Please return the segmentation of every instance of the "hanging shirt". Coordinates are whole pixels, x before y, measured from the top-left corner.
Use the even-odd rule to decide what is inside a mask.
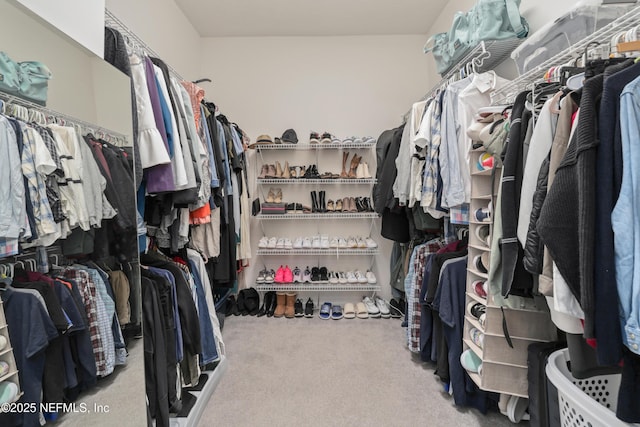
[[[4,201],[0,206],[0,237],[8,239],[17,239],[23,233],[26,214],[24,206],[25,202],[25,189],[21,166],[21,160],[16,141],[16,134],[11,124],[7,118],[0,115],[0,199]]]
[[[397,173],[393,188],[393,193],[401,205],[406,205],[410,198],[411,176],[412,171],[411,166],[413,156],[416,152],[414,140],[427,105],[427,101],[420,101],[412,105],[411,111],[409,117],[408,124],[403,132],[399,152],[395,160]]]

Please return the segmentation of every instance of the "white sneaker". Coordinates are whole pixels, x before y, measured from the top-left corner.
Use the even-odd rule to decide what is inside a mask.
[[[307,249],[313,248],[312,247],[312,242],[310,238],[308,237],[304,237],[303,241],[302,248]]]
[[[285,247],[285,239],[283,238],[279,238],[277,239],[276,248],[279,249],[284,249]]]
[[[373,137],[369,136],[363,138],[363,143],[366,144],[372,144],[376,143],[376,141]]]
[[[337,237],[332,237],[330,243],[330,248],[338,248],[339,246],[339,241]]]
[[[390,318],[390,312],[389,307],[386,302],[382,299],[378,297],[375,297],[375,303],[380,312],[381,317],[384,318]]]
[[[303,238],[301,237],[297,237],[294,241],[292,247],[295,249],[301,249],[303,246]]]
[[[292,249],[292,243],[291,239],[287,238],[285,238],[284,241],[284,248],[287,249]]]
[[[349,237],[349,238],[347,242],[347,246],[350,248],[358,248],[356,240],[353,237]]]
[[[353,284],[358,283],[358,280],[355,275],[353,271],[349,271],[347,272],[346,273],[346,278],[348,283]]]
[[[363,143],[363,139],[360,137],[354,137],[353,143],[356,144],[361,144]]]
[[[339,239],[338,247],[341,248],[347,248],[347,240],[345,238],[341,237]]]
[[[373,249],[378,247],[378,245],[372,238],[368,237],[365,238],[366,247],[369,248]]]
[[[256,280],[256,284],[261,284],[265,283],[265,279],[267,272],[266,270],[261,270],[258,275]]]
[[[362,249],[366,249],[367,248],[367,244],[366,244],[364,239],[361,237],[357,237],[356,239],[357,247]]]
[[[302,277],[302,273],[300,269],[296,266],[293,271],[293,283],[303,283]]]
[[[310,283],[311,281],[311,273],[308,266],[307,267],[304,271],[302,277],[302,282],[305,283]]]
[[[329,236],[325,235],[321,235],[323,236],[320,236],[320,245],[322,249],[329,249],[330,247],[330,245]]]
[[[361,271],[358,270],[354,272],[354,275],[357,281],[357,282],[362,284],[367,283],[367,278],[363,275]]]
[[[321,247],[321,240],[319,235],[315,235],[317,236],[313,236],[312,241],[312,248],[316,249],[320,249]]]
[[[344,284],[348,283],[348,281],[344,272],[339,272],[338,275],[338,281],[340,284]]]
[[[261,237],[258,243],[258,248],[262,248],[263,249],[268,247],[269,238],[267,237]]]
[[[271,249],[275,249],[277,244],[278,239],[275,237],[271,237],[268,242],[267,248]]]
[[[373,301],[368,297],[364,297],[362,302],[364,303],[367,309],[369,316],[375,318],[380,317],[380,311],[379,309]]]
[[[369,270],[368,270],[365,275],[366,279],[367,279],[367,283],[371,284],[375,284],[377,283],[377,279],[373,272]]]
[[[338,274],[335,272],[331,272],[329,275],[329,283],[333,284],[337,284],[339,283]]]

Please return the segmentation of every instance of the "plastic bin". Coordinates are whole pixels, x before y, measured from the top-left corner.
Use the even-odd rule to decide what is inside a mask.
[[[568,367],[569,353],[566,348],[552,353],[548,360],[546,368],[546,376],[557,389],[562,427],[624,427],[633,425],[624,422],[615,417],[615,413],[618,397],[618,392],[621,380],[620,374],[594,376],[587,379],[577,379],[573,377]],[[594,405],[594,401],[599,403]]]
[[[624,14],[630,9],[631,5],[595,5],[593,1],[587,1],[580,4],[575,8],[541,28],[533,34],[512,52],[511,56],[516,63],[519,73],[523,74],[527,72],[580,41]]]

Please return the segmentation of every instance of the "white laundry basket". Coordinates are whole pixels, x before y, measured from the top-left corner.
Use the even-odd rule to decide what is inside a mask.
[[[595,376],[587,379],[577,379],[573,377],[567,366],[569,359],[569,353],[567,349],[555,351],[550,356],[545,370],[548,378],[558,391],[560,414],[562,427],[625,427],[633,425],[624,422],[615,417],[615,413],[618,397],[618,392],[621,380],[621,374]]]

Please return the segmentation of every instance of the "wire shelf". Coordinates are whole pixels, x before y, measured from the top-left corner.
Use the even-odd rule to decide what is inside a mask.
[[[364,179],[306,179],[302,178],[298,179],[274,179],[271,178],[267,179],[257,179],[258,184],[288,184],[296,185],[315,184],[376,184],[377,182],[376,178]]]
[[[379,250],[375,248],[366,249],[362,248],[361,249],[351,248],[346,249],[342,248],[333,248],[329,249],[257,249],[257,255],[272,256],[279,255],[277,256],[290,255],[296,256],[305,255],[340,256],[371,256],[379,254]]]
[[[260,214],[256,216],[257,219],[264,220],[293,220],[291,219],[307,220],[341,219],[375,219],[380,217],[377,213],[338,213],[334,214],[326,213],[321,214],[315,213],[299,213],[297,214]]]
[[[541,64],[521,75],[510,83],[499,89],[491,93],[491,98],[492,104],[505,104],[512,103],[517,94],[529,88],[532,84],[540,79],[544,74],[548,70],[553,66],[558,66],[567,63],[583,53],[588,45],[595,42],[602,44],[609,44],[613,36],[624,30],[637,26],[640,15],[640,6],[636,6],[631,10],[584,39],[559,53]]]
[[[295,283],[297,284],[256,284],[255,287],[257,291],[295,291],[302,292],[306,291],[313,292],[346,292],[365,291],[374,292],[380,290],[380,284],[333,284],[325,283],[321,284],[313,283],[305,283],[301,284]]]
[[[272,144],[256,145],[254,147],[257,151],[272,150],[291,150],[298,151],[321,150],[332,150],[355,149],[371,149],[377,145],[374,143],[342,143],[308,144],[300,143],[302,144],[277,144]]]

